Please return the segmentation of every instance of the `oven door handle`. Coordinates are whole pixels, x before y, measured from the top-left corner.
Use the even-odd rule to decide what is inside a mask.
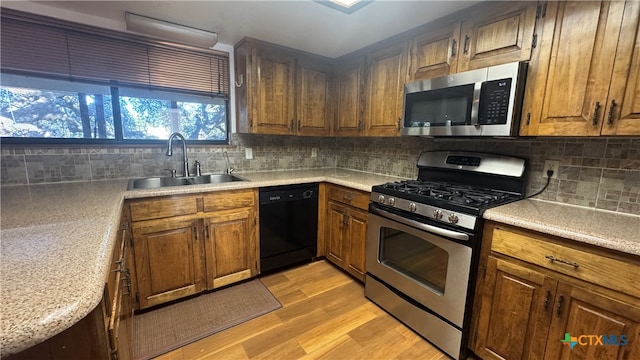
[[[375,207],[370,207],[370,212],[387,218],[409,226],[413,227],[432,233],[453,239],[465,241],[469,240],[469,235],[467,234],[454,231],[437,227],[432,225],[426,224],[408,219],[403,217]]]

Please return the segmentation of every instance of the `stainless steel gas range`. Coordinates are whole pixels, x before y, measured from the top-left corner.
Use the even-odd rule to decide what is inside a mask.
[[[482,229],[482,214],[485,209],[522,199],[525,187],[525,159],[487,153],[434,151],[421,153],[417,163],[419,173],[417,179],[388,183],[373,187],[369,207],[366,255],[366,271],[365,295],[374,302],[455,359],[465,356]]]

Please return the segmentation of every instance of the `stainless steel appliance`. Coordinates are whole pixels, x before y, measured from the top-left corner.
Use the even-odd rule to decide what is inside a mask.
[[[313,260],[317,255],[318,194],[319,184],[312,183],[259,188],[259,195],[260,207],[259,211],[260,223],[260,270],[262,274],[293,265]]]
[[[525,189],[525,159],[485,153],[436,151],[421,153],[417,165],[419,172],[418,179],[388,183],[373,187],[369,208],[366,250],[366,271],[365,295],[374,302],[454,358],[462,358],[465,354],[471,308],[482,229],[482,214],[485,209],[521,199]]]
[[[430,136],[517,136],[527,67],[526,62],[514,62],[445,76],[408,83],[404,87],[403,135]]]

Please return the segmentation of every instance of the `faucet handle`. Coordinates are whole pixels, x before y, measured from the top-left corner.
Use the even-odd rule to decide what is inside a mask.
[[[171,177],[174,178],[177,176],[177,172],[176,169],[163,169],[170,172],[171,173]]]

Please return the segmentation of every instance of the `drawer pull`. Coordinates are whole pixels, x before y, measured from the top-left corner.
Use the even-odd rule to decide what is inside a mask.
[[[564,301],[564,297],[561,295],[560,294],[558,301],[557,309],[556,314],[559,318],[561,316],[562,310],[562,305]]]
[[[351,202],[353,200],[353,196],[349,195],[344,195],[343,198],[343,200],[347,202]]]
[[[544,301],[544,305],[543,306],[544,310],[547,310],[548,308],[550,298],[551,294],[551,291],[548,289],[547,288]]]
[[[572,266],[577,269],[579,266],[580,265],[576,262],[573,262],[565,260],[549,255],[548,255],[544,257],[552,262],[556,262]]]

